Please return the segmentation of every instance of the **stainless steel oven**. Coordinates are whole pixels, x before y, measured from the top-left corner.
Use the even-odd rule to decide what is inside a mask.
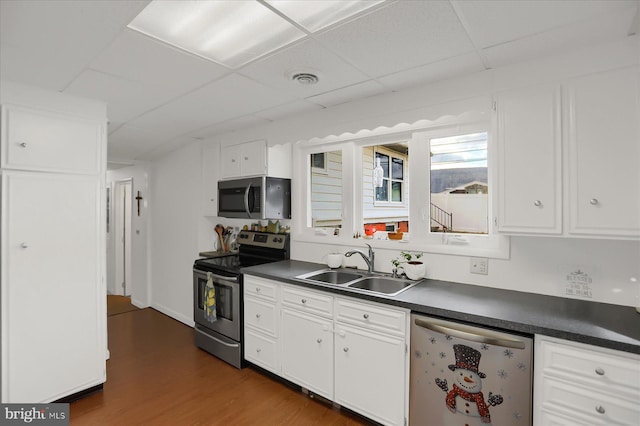
[[[230,276],[194,268],[193,274],[194,296],[194,308],[195,334],[196,345],[202,348],[235,366],[240,368],[242,355],[241,344],[241,333],[242,329],[241,316],[241,298],[240,277],[238,273]],[[209,321],[204,311],[205,297],[205,289],[210,273],[215,290],[216,312],[215,321]]]
[[[238,368],[243,367],[243,280],[241,269],[244,267],[290,259],[289,235],[246,231],[241,231],[237,239],[239,247],[238,253],[227,253],[221,256],[195,260],[193,270],[195,345]],[[206,315],[205,289],[210,276],[215,292],[215,315]]]

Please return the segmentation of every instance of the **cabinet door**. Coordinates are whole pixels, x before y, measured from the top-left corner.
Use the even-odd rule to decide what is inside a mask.
[[[568,83],[569,103],[569,150],[568,154],[570,205],[570,232],[575,234],[621,236],[640,236],[640,115],[640,103],[638,94],[640,90],[640,71],[638,67],[632,67],[574,78]]]
[[[79,175],[45,174],[4,171],[2,177],[2,353],[2,402],[49,402],[105,381],[104,327],[106,295],[101,278],[101,256],[104,249],[100,243],[101,194],[99,180],[93,177]]]
[[[217,216],[217,184],[219,177],[219,169],[218,165],[220,161],[219,148],[216,144],[216,146],[203,146],[202,151],[202,208],[202,214],[205,216]]]
[[[241,176],[241,145],[232,145],[230,146],[225,146],[221,147],[220,161],[221,167],[221,173],[223,178],[230,178],[237,177]]]
[[[328,399],[333,399],[333,356],[334,350],[332,321],[308,314],[284,308],[282,312],[281,346],[282,350],[282,372],[284,377]]]
[[[241,175],[246,176],[263,175],[267,174],[267,160],[266,141],[260,139],[259,141],[249,142],[241,144]]]
[[[99,161],[102,155],[100,148],[105,128],[99,122],[18,107],[11,107],[3,106],[2,167],[27,170],[62,171],[84,173],[98,173],[100,169]]]
[[[405,368],[406,356],[404,339],[390,336],[347,325],[337,323],[335,341],[335,402],[356,411],[378,422],[389,425],[403,425],[405,417]]]
[[[498,98],[498,202],[499,209],[498,228],[500,232],[558,234],[562,232],[561,223],[562,217],[561,164],[560,91],[558,87],[543,86],[503,93]]]

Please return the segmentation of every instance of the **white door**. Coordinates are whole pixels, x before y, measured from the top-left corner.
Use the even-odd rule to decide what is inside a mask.
[[[113,201],[114,206],[115,250],[115,290],[114,294],[129,296],[131,293],[132,280],[131,259],[131,235],[132,193],[132,179],[115,182]]]
[[[103,320],[104,292],[101,285],[100,259],[103,249],[100,244],[101,190],[99,180],[93,176],[61,175],[21,172],[4,172],[2,182],[2,232],[3,236],[2,295],[2,402],[49,402],[99,383],[104,376]]]

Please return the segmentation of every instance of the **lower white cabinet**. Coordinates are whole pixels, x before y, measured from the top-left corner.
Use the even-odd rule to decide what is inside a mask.
[[[314,315],[289,309],[283,308],[281,312],[282,328],[281,342],[282,354],[282,375],[287,379],[298,384],[327,399],[333,399],[334,383],[334,355],[333,321]]]
[[[405,339],[368,330],[363,328],[337,323],[336,327],[335,378],[335,401],[339,404],[358,412],[378,422],[385,424],[400,425],[404,423],[405,413],[405,385],[406,381],[405,366]]]
[[[245,274],[245,359],[319,395],[385,425],[404,425],[407,416],[408,372],[407,339],[406,335],[408,316],[407,310],[345,297],[334,297],[329,293],[283,284]],[[275,328],[261,322],[266,306],[273,307],[277,321]]]
[[[543,426],[558,424],[567,425],[623,425],[636,426],[640,420],[640,356],[629,353],[543,336],[536,336],[535,351],[536,367],[534,371],[534,425]]]

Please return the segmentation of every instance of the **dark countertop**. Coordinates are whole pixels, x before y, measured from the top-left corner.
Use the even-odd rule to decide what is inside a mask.
[[[362,299],[406,308],[418,313],[526,334],[540,334],[628,352],[640,355],[640,314],[632,307],[543,295],[428,279],[396,296],[385,296],[355,291],[332,285],[315,284],[296,279],[295,276],[327,268],[322,264],[290,260],[250,267],[241,269],[243,273],[276,280],[280,282],[318,289]]]

